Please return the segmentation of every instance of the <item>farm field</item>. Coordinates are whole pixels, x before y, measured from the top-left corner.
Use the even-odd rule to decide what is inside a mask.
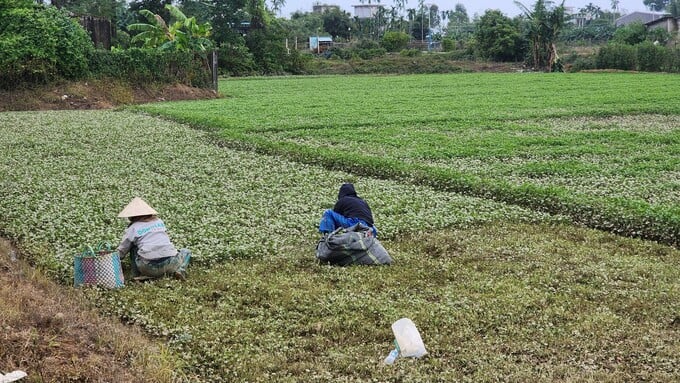
[[[222,81],[226,99],[188,103],[149,104],[138,108],[176,121],[128,111],[104,111],[0,113],[0,198],[0,231],[19,245],[24,255],[59,282],[70,284],[72,257],[84,245],[104,240],[117,243],[126,223],[114,216],[134,195],[141,195],[160,212],[176,245],[190,248],[195,256],[186,282],[165,279],[112,291],[83,289],[102,313],[139,325],[149,334],[165,341],[177,359],[176,380],[183,381],[663,381],[679,380],[680,251],[669,245],[589,229],[572,221],[598,226],[568,209],[549,208],[554,204],[571,208],[600,204],[605,211],[631,213],[630,223],[643,216],[657,220],[640,228],[667,235],[678,229],[664,224],[677,222],[678,148],[678,106],[656,88],[677,85],[675,77],[658,75],[600,74],[579,76],[485,75],[252,79]],[[315,263],[316,225],[323,210],[333,204],[340,183],[354,181],[360,195],[371,203],[383,242],[396,262],[390,267],[336,268]],[[398,359],[393,367],[380,364],[392,347],[391,323],[402,317],[410,317],[419,327],[429,354],[421,360]],[[398,90],[403,87],[413,95],[429,92],[439,83],[430,115],[420,111],[425,103]],[[511,85],[522,94],[537,93],[534,105],[502,92]],[[391,93],[401,106],[385,105],[385,117],[370,111]],[[545,196],[548,203],[506,203],[510,198]],[[620,91],[625,83],[638,85],[649,93]],[[602,94],[577,97],[584,89],[603,89]],[[454,84],[470,93],[471,101],[452,90]],[[545,109],[551,96],[555,104],[553,112]],[[564,88],[560,98],[547,89]],[[483,89],[500,88],[484,96]]]
[[[219,129],[225,138],[265,151],[360,174],[405,181],[521,205],[536,210],[567,215],[574,220],[595,228],[677,244],[680,238],[680,118],[680,103],[666,92],[680,85],[680,77],[660,74],[586,74],[563,75],[543,74],[478,74],[363,77],[331,77],[229,80],[223,82],[221,88],[228,97],[210,102],[149,104],[141,109],[196,125]]]

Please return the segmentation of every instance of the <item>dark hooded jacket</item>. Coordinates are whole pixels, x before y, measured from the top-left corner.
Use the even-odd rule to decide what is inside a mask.
[[[371,226],[374,226],[374,222],[371,210],[367,203],[357,195],[353,184],[349,183],[345,183],[341,187],[338,194],[338,199],[333,209],[336,212],[348,218],[357,218],[362,220]]]

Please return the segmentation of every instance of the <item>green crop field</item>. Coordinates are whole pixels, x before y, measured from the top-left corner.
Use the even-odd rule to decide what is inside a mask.
[[[169,116],[195,125],[219,129],[224,137],[265,151],[360,174],[430,185],[435,188],[504,201],[542,211],[563,214],[592,227],[676,244],[680,241],[680,208],[677,203],[680,190],[680,103],[668,91],[680,85],[680,77],[671,75],[591,74],[466,74],[456,75],[256,79],[225,81],[221,86],[227,98],[204,103],[157,104],[143,107],[146,111]]]
[[[466,75],[233,79],[221,81],[222,100],[150,104],[121,111],[80,111],[0,113],[0,231],[18,244],[27,258],[65,285],[71,283],[73,257],[84,245],[106,240],[116,245],[127,223],[115,215],[133,196],[140,195],[160,212],[176,245],[190,248],[195,256],[186,282],[164,279],[114,290],[83,289],[103,313],[143,327],[147,333],[165,340],[177,359],[177,381],[609,381],[672,381],[680,379],[680,269],[678,195],[680,188],[680,106],[669,91],[678,87],[678,76],[637,74],[548,75],[544,74]],[[318,264],[314,258],[319,215],[333,204],[340,183],[354,181],[360,194],[371,203],[383,243],[395,260],[392,266],[339,268]],[[391,323],[402,317],[412,318],[420,331],[429,354],[419,360],[399,358],[392,367],[381,364],[392,346]]]

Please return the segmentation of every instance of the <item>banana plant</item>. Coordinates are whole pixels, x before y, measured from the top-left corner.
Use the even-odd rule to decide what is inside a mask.
[[[209,23],[198,24],[194,16],[189,18],[175,6],[171,5],[166,5],[165,7],[176,22],[169,24],[159,15],[147,10],[139,10],[140,14],[148,20],[148,23],[136,23],[128,26],[128,30],[140,32],[131,39],[132,44],[141,43],[141,47],[163,50],[190,51],[206,51],[212,47],[212,42],[209,38],[212,28]]]

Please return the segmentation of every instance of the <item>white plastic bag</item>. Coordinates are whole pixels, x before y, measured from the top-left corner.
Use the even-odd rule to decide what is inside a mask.
[[[0,383],[8,383],[17,381],[27,376],[27,375],[24,371],[18,370],[16,370],[11,372],[4,375],[0,373]]]
[[[421,357],[427,353],[421,337],[413,321],[408,318],[402,318],[395,322],[391,326],[400,350],[400,356],[405,357],[413,357],[417,358]]]

